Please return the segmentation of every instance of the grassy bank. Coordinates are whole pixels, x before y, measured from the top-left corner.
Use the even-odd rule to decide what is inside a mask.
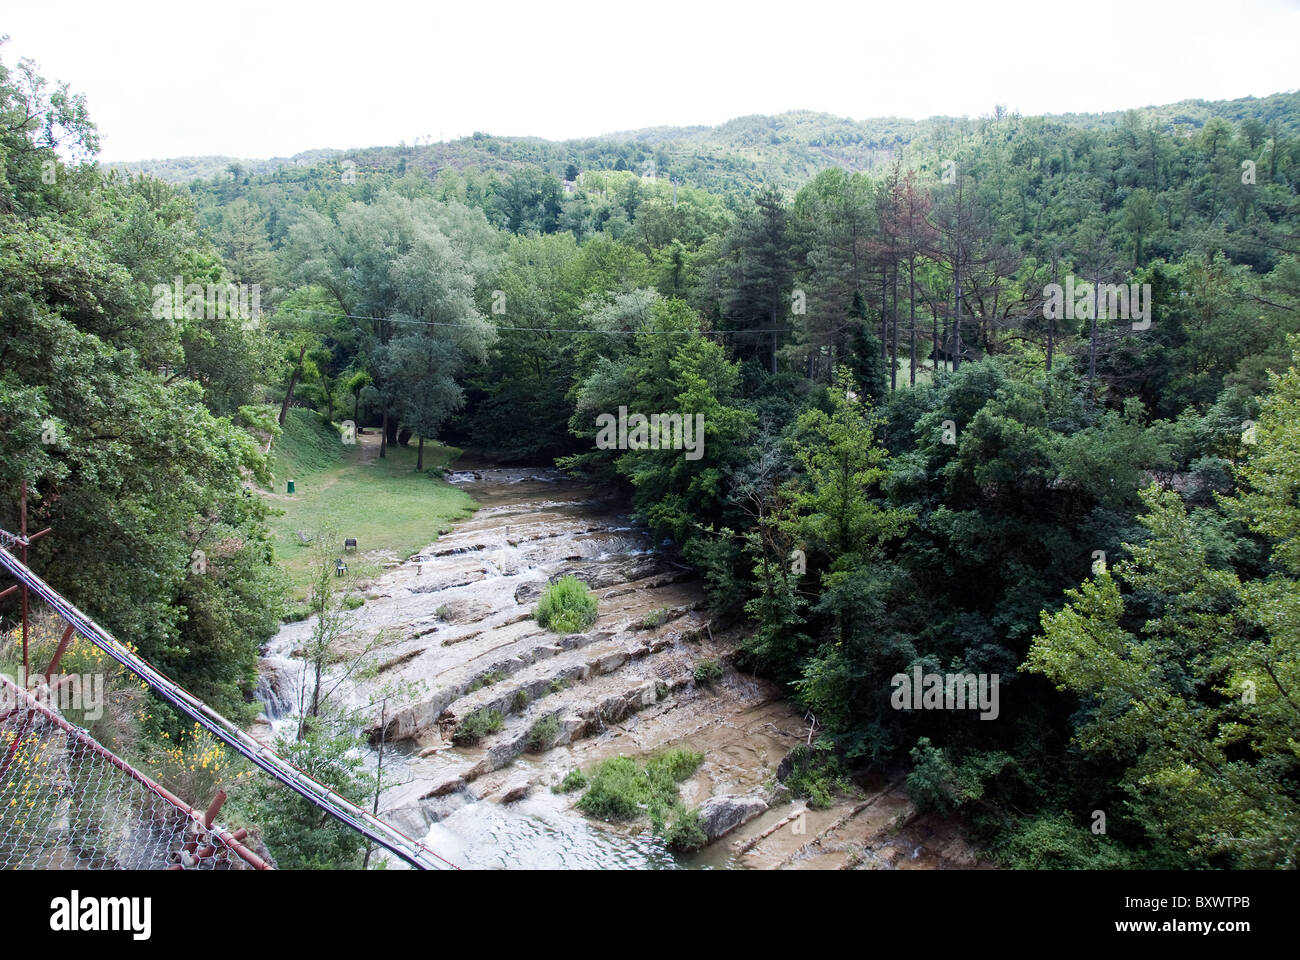
[[[470,515],[476,506],[469,496],[442,480],[436,468],[450,464],[461,453],[457,448],[425,443],[425,473],[415,473],[416,449],[390,446],[384,459],[378,458],[378,435],[361,435],[353,446],[342,443],[338,431],[307,410],[292,409],[271,453],[275,489],[264,494],[281,513],[270,520],[277,556],[292,580],[295,599],[305,599],[310,579],[309,567],[311,552],[298,537],[299,530],[310,537],[327,528],[337,529],[340,538],[355,537],[358,552],[347,556],[352,571],[376,573],[385,560],[403,560],[429,544],[453,522]],[[285,492],[290,478],[296,483],[293,495]]]

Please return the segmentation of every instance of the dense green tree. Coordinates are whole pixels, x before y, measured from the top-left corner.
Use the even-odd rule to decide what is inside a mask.
[[[461,355],[453,342],[429,333],[415,332],[394,338],[378,350],[375,363],[380,379],[393,394],[395,411],[403,424],[410,428],[418,438],[417,471],[423,471],[424,440],[435,438],[446,419],[464,403],[464,393],[455,380],[461,365]]]
[[[793,258],[785,205],[780,193],[769,186],[757,194],[751,207],[736,222],[725,239],[714,281],[725,329],[735,332],[735,348],[741,356],[767,356],[771,372],[776,373],[778,351],[790,328],[793,297]]]
[[[12,194],[0,217],[0,460],[0,526],[15,529],[18,486],[28,484],[31,529],[55,528],[32,552],[31,562],[49,582],[165,671],[220,709],[242,716],[255,673],[259,645],[276,629],[281,583],[271,556],[264,503],[244,488],[244,477],[265,477],[265,464],[254,437],[225,415],[248,395],[244,362],[231,362],[231,378],[223,388],[216,375],[225,336],[246,343],[232,327],[214,324],[212,354],[199,357],[192,325],[201,318],[162,309],[154,288],[223,278],[188,209],[171,188],[143,178],[103,177],[91,167],[62,167],[51,148],[71,137],[81,149],[93,150],[94,137],[81,100],[61,88],[50,94],[29,64],[0,76],[0,110],[13,121],[0,124],[4,170]]]
[[[900,667],[896,649],[881,641],[878,627],[883,618],[883,591],[892,581],[885,569],[885,544],[906,532],[909,513],[884,501],[879,488],[888,475],[888,452],[875,437],[880,421],[863,408],[845,371],[840,372],[830,394],[831,411],[813,407],[800,416],[794,431],[794,456],[799,469],[789,509],[790,520],[807,555],[810,570],[820,578],[820,591],[813,608],[830,627],[801,668],[802,678],[794,684],[802,699],[852,757],[876,754],[889,748],[878,723],[886,716],[885,678]]]
[[[474,298],[476,282],[496,269],[496,240],[481,216],[454,202],[444,203],[424,196],[413,200],[391,193],[381,196],[372,204],[352,203],[341,209],[334,221],[309,211],[292,230],[294,247],[303,259],[298,274],[328,291],[343,314],[355,320],[367,334],[367,354],[372,357],[397,334],[426,327],[451,343],[466,361],[482,361],[494,334],[491,322],[480,312]],[[381,457],[397,438],[399,419],[395,405],[407,399],[398,381],[385,381],[377,367],[371,369],[380,402],[382,424]]]

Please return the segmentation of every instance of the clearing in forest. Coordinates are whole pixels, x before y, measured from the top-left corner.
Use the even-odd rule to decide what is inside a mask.
[[[272,450],[273,491],[265,494],[281,514],[270,519],[277,557],[291,579],[294,599],[303,600],[309,590],[311,549],[300,539],[299,530],[309,537],[332,527],[341,538],[356,538],[358,552],[346,554],[350,568],[360,573],[359,564],[377,567],[387,560],[403,560],[434,540],[455,521],[470,515],[477,506],[471,498],[441,478],[440,469],[460,455],[459,449],[425,441],[425,473],[415,472],[415,448],[390,446],[384,458],[378,458],[379,434],[358,434],[355,444],[343,444],[339,431],[306,409],[292,409]],[[287,481],[294,480],[295,493],[287,494]],[[340,538],[339,556],[344,555]]]

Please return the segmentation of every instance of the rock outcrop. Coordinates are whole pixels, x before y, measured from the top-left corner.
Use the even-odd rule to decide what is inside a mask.
[[[762,798],[751,796],[722,795],[708,798],[698,809],[699,823],[708,840],[712,842],[764,812],[768,809],[768,804]]]

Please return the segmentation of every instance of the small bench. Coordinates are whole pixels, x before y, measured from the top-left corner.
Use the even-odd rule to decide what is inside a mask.
[[[357,542],[355,538],[347,538],[344,542],[344,546],[345,550],[357,550]]]

